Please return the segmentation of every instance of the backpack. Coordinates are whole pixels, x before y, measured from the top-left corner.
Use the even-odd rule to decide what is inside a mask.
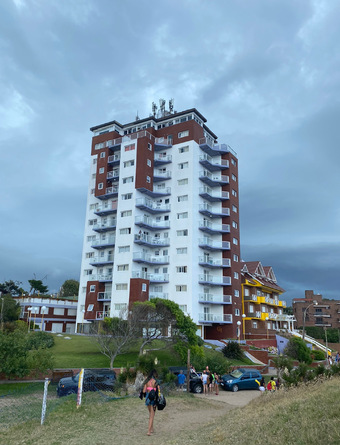
[[[156,398],[156,393],[155,389],[152,389],[148,394],[148,398],[150,401],[154,401]]]

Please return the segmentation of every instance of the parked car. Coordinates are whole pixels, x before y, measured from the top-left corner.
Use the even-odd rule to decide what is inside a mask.
[[[113,391],[116,379],[116,374],[114,370],[108,369],[84,369],[83,387],[83,391],[93,391],[104,390]],[[70,377],[66,377],[59,380],[57,387],[57,394],[59,397],[77,393],[78,389],[79,373],[77,375]]]
[[[226,374],[222,376],[222,380],[221,385],[225,390],[230,390],[235,392],[242,389],[259,389],[259,383],[256,383],[261,381],[262,377],[261,373],[257,370],[249,369],[238,368],[230,373],[231,374]]]
[[[199,393],[198,394],[203,392],[203,386],[202,381],[199,375],[194,371],[190,371],[190,392],[197,393]],[[187,379],[187,368],[181,367],[170,367],[169,370],[178,377],[179,372],[182,370]],[[176,383],[177,385],[177,381],[176,379]]]

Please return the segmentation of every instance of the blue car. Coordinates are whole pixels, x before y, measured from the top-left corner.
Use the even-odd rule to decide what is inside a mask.
[[[230,390],[234,392],[243,389],[259,389],[259,383],[263,377],[258,370],[238,368],[230,373],[231,374],[226,374],[222,376],[222,380],[221,385],[225,390]]]

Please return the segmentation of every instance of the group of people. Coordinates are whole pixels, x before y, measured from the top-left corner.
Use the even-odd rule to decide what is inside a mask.
[[[201,378],[203,386],[203,393],[207,396],[209,392],[211,395],[214,391],[216,395],[219,395],[219,385],[221,381],[221,377],[215,372],[210,371],[208,366],[207,365],[201,376]]]
[[[263,376],[261,380],[259,383],[259,389],[262,393],[266,391],[266,390],[270,392],[275,392],[275,391],[280,389],[280,380],[278,377],[275,381],[274,377],[270,377],[272,378],[268,381],[267,385],[265,385],[265,380]]]

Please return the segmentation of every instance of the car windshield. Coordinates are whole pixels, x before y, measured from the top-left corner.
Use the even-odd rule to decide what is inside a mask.
[[[230,374],[232,377],[236,378],[240,378],[242,376],[243,372],[241,372],[241,371],[237,369],[237,370],[232,371]]]

